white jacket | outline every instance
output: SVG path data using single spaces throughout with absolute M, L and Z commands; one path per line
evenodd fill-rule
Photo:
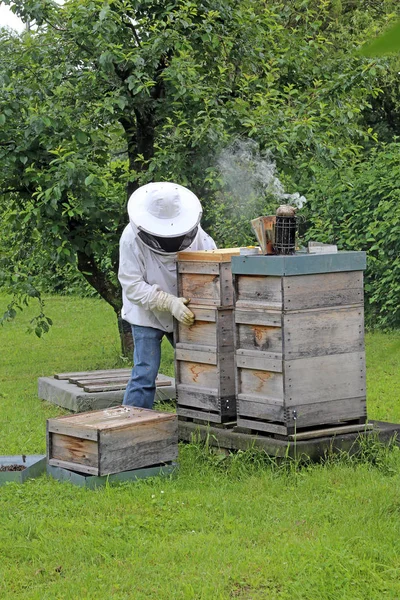
M 123 306 L 122 311 L 122 318 L 134 325 L 147 326 L 159 329 L 166 332 L 173 332 L 173 316 L 168 312 L 163 312 L 149 309 L 149 303 L 153 300 L 156 293 L 162 290 L 177 297 L 176 253 L 162 254 L 148 248 L 137 235 L 137 230 L 132 224 L 128 224 L 122 234 L 120 241 L 120 256 L 118 277 L 122 287 Z M 199 226 L 197 235 L 187 250 L 211 250 L 217 248 L 211 237 Z

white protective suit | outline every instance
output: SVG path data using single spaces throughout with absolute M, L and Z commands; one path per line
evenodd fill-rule
M 177 280 L 176 265 L 177 253 L 162 253 L 148 247 L 138 236 L 138 229 L 130 222 L 123 231 L 120 242 L 120 257 L 118 277 L 122 287 L 123 306 L 122 311 L 122 318 L 134 325 L 146 326 L 155 328 L 169 333 L 173 331 L 173 318 L 171 313 L 150 308 L 154 303 L 154 299 L 157 293 L 161 291 L 177 296 Z M 186 251 L 209 250 L 216 249 L 216 245 L 212 239 L 199 225 L 197 235 Z

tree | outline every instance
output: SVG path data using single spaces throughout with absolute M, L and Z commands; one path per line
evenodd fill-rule
M 3 260 L 3 280 L 20 293 L 37 293 L 26 267 L 29 262 L 40 275 L 50 261 L 75 264 L 86 279 L 119 315 L 121 301 L 117 278 L 118 238 L 126 222 L 126 199 L 139 186 L 151 180 L 175 180 L 192 188 L 203 199 L 209 221 L 213 218 L 213 204 L 223 183 L 216 166 L 218 153 L 235 137 L 254 138 L 262 149 L 270 148 L 285 179 L 306 188 L 318 163 L 339 167 L 360 154 L 365 146 L 374 142 L 374 132 L 363 123 L 363 113 L 379 93 L 375 81 L 375 61 L 354 55 L 353 50 L 377 17 L 384 24 L 388 10 L 372 8 L 368 18 L 359 23 L 363 3 L 331 3 L 324 0 L 269 1 L 243 0 L 143 0 L 69 0 L 61 7 L 51 0 L 5 0 L 14 11 L 37 25 L 19 38 L 3 31 L 0 40 L 0 75 L 2 82 L 0 117 L 0 211 L 7 234 L 7 250 L 13 260 Z M 25 249 L 36 246 L 39 240 L 43 251 L 34 253 L 34 266 Z M 39 333 L 45 321 L 41 315 L 36 325 Z

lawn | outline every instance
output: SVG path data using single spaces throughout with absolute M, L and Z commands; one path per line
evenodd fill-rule
M 262 454 L 241 453 L 232 457 L 216 456 L 193 444 L 180 447 L 180 471 L 176 477 L 121 484 L 92 491 L 60 483 L 45 476 L 22 485 L 10 484 L 0 488 L 0 598 L 32 599 L 199 599 L 241 599 L 368 600 L 400 597 L 400 454 L 397 447 L 389 451 L 371 443 L 364 461 L 332 460 L 329 464 L 304 467 L 268 465 Z M 120 367 L 127 363 L 121 358 L 115 318 L 111 309 L 98 299 L 47 298 L 47 312 L 55 324 L 42 340 L 25 332 L 33 313 L 30 309 L 0 329 L 0 454 L 45 452 L 45 421 L 63 411 L 37 399 L 37 377 L 57 372 Z M 367 335 L 368 417 L 400 423 L 400 333 Z M 166 344 L 161 371 L 172 376 L 172 351 Z M 0 298 L 0 306 L 5 306 L 6 298 Z

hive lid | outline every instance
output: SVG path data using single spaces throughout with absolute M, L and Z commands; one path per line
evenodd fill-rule
M 120 406 L 102 410 L 92 411 L 49 419 L 48 424 L 49 431 L 53 432 L 57 432 L 58 428 L 64 431 L 70 428 L 71 432 L 76 429 L 83 430 L 102 430 L 119 429 L 146 423 L 156 423 L 162 421 L 172 420 L 177 418 L 175 414 L 162 412 L 158 412 L 153 410 L 128 406 Z
M 183 251 L 178 253 L 177 257 L 179 261 L 190 261 L 213 262 L 230 262 L 232 257 L 241 255 L 239 246 L 238 248 L 231 248 L 211 250 L 197 251 Z
M 366 252 L 362 251 L 342 251 L 334 254 L 304 254 L 267 256 L 263 255 L 255 256 L 233 256 L 232 261 L 232 274 L 255 275 L 290 276 L 350 271 L 361 271 L 366 269 Z

